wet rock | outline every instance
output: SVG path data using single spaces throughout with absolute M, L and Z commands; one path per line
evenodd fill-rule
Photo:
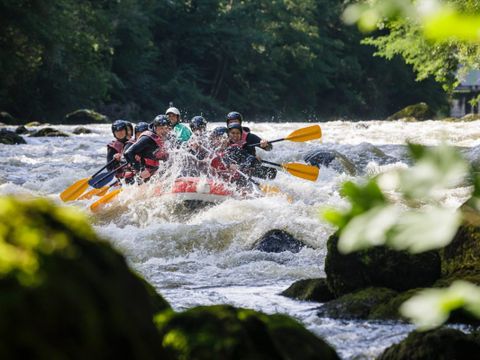
M 6 129 L 0 129 L 0 143 L 3 144 L 11 145 L 16 144 L 26 144 L 26 141 L 20 136 L 14 132 Z
M 440 360 L 463 359 L 473 359 L 477 357 L 480 350 L 480 342 L 478 338 L 473 335 L 468 335 L 458 330 L 445 328 L 425 332 L 411 332 L 405 340 L 386 349 L 376 360 Z
M 344 155 L 334 150 L 326 149 L 321 149 L 308 152 L 304 157 L 305 162 L 312 165 L 320 167 L 320 166 L 329 167 L 340 173 L 345 173 L 353 176 L 356 175 L 357 171 L 354 164 Z
M 24 125 L 27 127 L 36 127 L 44 125 L 46 125 L 37 121 L 31 121 L 33 122 L 28 122 L 28 123 Z
M 480 120 L 480 114 L 467 114 L 459 120 L 467 122 Z
M 65 124 L 94 124 L 109 123 L 109 119 L 106 116 L 89 109 L 80 109 L 66 115 L 65 118 Z
M 294 283 L 288 288 L 280 294 L 293 299 L 307 301 L 324 302 L 332 300 L 334 297 L 328 287 L 326 279 L 321 278 L 319 279 L 303 279 L 298 281 Z
M 129 268 L 125 259 L 108 244 L 98 238 L 84 216 L 70 208 L 58 207 L 45 199 L 23 200 L 2 197 L 0 201 L 0 223 L 2 227 L 0 234 L 0 246 L 2 250 L 2 265 L 0 269 L 0 286 L 2 293 L 0 300 L 0 335 L 2 339 L 0 358 L 5 359 L 23 358 L 28 359 L 87 359 L 99 357 L 107 359 L 168 359 L 162 347 L 158 331 L 152 319 L 159 311 L 169 311 L 170 307 L 167 302 Z
M 464 222 L 457 232 L 451 243 L 441 250 L 442 269 L 442 276 L 453 278 L 455 274 L 459 279 L 464 274 L 476 274 L 480 275 L 480 213 L 467 202 L 460 207 L 464 218 Z
M 333 234 L 327 241 L 328 254 L 325 261 L 325 270 L 329 287 L 336 297 L 367 287 L 384 287 L 399 291 L 429 286 L 439 279 L 441 272 L 440 256 L 437 252 L 432 251 L 414 255 L 404 251 L 396 251 L 383 247 L 376 247 L 345 255 L 340 253 L 337 248 L 338 240 L 338 234 Z
M 53 128 L 45 127 L 47 128 L 43 128 L 36 131 L 29 136 L 33 137 L 68 137 L 69 135 L 58 130 Z
M 0 122 L 7 125 L 18 125 L 19 123 L 20 122 L 7 112 L 3 111 L 0 111 Z
M 423 120 L 432 119 L 434 114 L 426 103 L 422 102 L 421 103 L 410 105 L 392 115 L 387 118 L 387 120 L 397 120 L 407 118 L 413 118 L 417 120 Z
M 21 125 L 22 126 L 18 126 L 15 130 L 15 133 L 18 134 L 29 134 L 30 132 L 25 126 Z
M 76 135 L 85 134 L 89 134 L 93 132 L 89 129 L 82 127 L 77 127 L 71 132 Z
M 281 252 L 288 251 L 295 253 L 299 252 L 305 245 L 300 241 L 296 239 L 290 234 L 283 230 L 273 229 L 264 234 L 259 240 L 257 240 L 253 249 L 254 250 L 277 253 Z
M 284 315 L 267 315 L 251 310 L 236 308 L 226 305 L 218 305 L 206 307 L 197 307 L 178 314 L 172 313 L 157 319 L 162 338 L 162 343 L 172 358 L 179 359 L 193 359 L 200 360 L 221 359 L 225 360 L 244 359 L 317 359 L 327 360 L 339 358 L 334 349 L 325 342 L 307 330 L 300 324 L 291 318 Z
M 377 306 L 384 304 L 397 295 L 397 292 L 393 290 L 385 288 L 371 287 L 351 293 L 330 301 L 322 305 L 318 310 L 317 315 L 321 317 L 325 317 L 337 319 L 368 319 Z

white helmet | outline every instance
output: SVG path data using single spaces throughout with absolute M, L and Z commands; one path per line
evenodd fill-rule
M 170 113 L 172 113 L 178 116 L 180 116 L 180 112 L 177 108 L 173 107 L 171 107 L 167 109 L 165 113 L 167 116 Z

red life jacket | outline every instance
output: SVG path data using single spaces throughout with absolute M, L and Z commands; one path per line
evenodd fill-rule
M 117 139 L 115 139 L 110 143 L 106 146 L 112 148 L 118 153 L 122 154 L 125 144 Z
M 168 157 L 168 153 L 165 148 L 164 141 L 155 133 L 148 130 L 143 133 L 142 134 L 139 139 L 144 136 L 146 136 L 153 140 L 156 144 L 158 148 L 153 154 L 153 158 L 146 157 L 142 157 L 143 161 L 147 168 L 158 168 L 159 164 L 159 160 L 166 160 Z

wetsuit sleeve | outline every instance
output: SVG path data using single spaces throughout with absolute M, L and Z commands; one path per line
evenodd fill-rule
M 263 140 L 258 136 L 257 135 L 252 133 L 248 133 L 246 140 L 247 145 L 252 144 L 256 144 L 261 142 L 259 141 Z M 268 146 L 262 150 L 268 151 L 272 150 L 273 147 L 272 144 L 268 144 Z M 249 148 L 251 148 L 250 146 Z
M 124 154 L 124 157 L 129 164 L 136 170 L 139 171 L 140 169 L 140 163 L 135 160 L 135 155 L 142 155 L 146 151 L 152 147 L 152 142 L 155 147 L 156 145 L 153 140 L 146 136 L 142 136 L 139 140 L 130 147 L 128 149 Z

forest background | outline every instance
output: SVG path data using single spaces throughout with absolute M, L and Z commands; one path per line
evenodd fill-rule
M 172 1 L 136 0 L 0 0 L 0 109 L 18 118 L 62 123 L 65 114 L 80 108 L 92 108 L 113 118 L 149 121 L 172 103 L 183 111 L 186 117 L 202 114 L 212 121 L 221 121 L 226 112 L 233 110 L 242 112 L 248 120 L 267 121 L 322 121 L 341 118 L 354 119 L 384 118 L 405 106 L 423 101 L 440 115 L 448 116 L 448 97 L 453 81 L 446 76 L 439 80 L 438 72 L 452 74 L 458 63 L 452 60 L 433 71 L 420 74 L 414 71 L 415 64 L 407 64 L 402 56 L 392 53 L 389 60 L 374 55 L 379 43 L 362 44 L 362 39 L 392 34 L 391 29 L 385 28 L 366 35 L 342 21 L 342 15 L 349 1 L 327 0 L 291 0 L 277 1 L 255 0 L 176 0 Z M 428 52 L 416 62 L 425 66 L 440 61 Z M 404 47 L 424 51 L 414 36 Z

